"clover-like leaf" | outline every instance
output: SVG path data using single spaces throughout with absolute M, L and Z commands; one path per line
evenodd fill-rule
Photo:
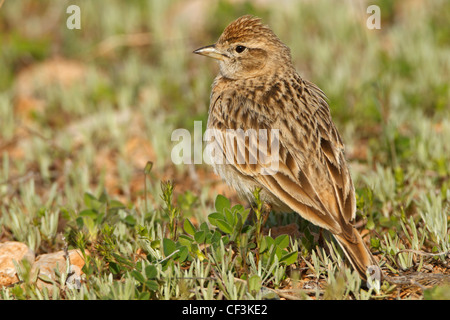
M 217 212 L 221 212 L 226 208 L 230 209 L 231 204 L 229 199 L 221 195 L 218 195 L 216 198 L 215 203 L 215 207 Z
M 185 231 L 187 233 L 193 236 L 195 236 L 194 235 L 196 231 L 194 226 L 190 220 L 189 219 L 185 219 L 184 221 L 183 228 Z

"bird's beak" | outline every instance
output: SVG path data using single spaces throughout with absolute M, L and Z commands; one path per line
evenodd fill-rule
M 211 45 L 203 47 L 202 47 L 194 51 L 193 52 L 193 53 L 206 56 L 209 57 L 220 60 L 223 60 L 228 57 L 227 55 L 219 51 L 215 46 L 216 45 Z

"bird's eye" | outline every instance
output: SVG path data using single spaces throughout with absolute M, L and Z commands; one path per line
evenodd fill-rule
M 235 50 L 237 53 L 241 53 L 247 48 L 244 46 L 238 45 L 239 46 L 236 46 Z

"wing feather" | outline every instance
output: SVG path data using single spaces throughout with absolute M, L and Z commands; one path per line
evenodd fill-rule
M 270 105 L 262 105 L 258 101 L 223 93 L 212 96 L 214 103 L 211 107 L 208 126 L 218 130 L 227 137 L 215 141 L 220 141 L 224 144 L 215 148 L 229 155 L 227 159 L 234 173 L 253 181 L 291 209 L 310 221 L 337 234 L 351 234 L 349 221 L 354 218 L 355 211 L 354 190 L 344 156 L 343 144 L 333 123 L 323 92 L 311 83 L 301 80 L 301 95 L 297 95 L 297 99 L 282 102 L 269 99 L 265 96 L 266 101 L 279 105 L 285 111 L 269 117 L 263 111 L 274 107 Z M 264 129 L 269 131 L 267 148 L 255 148 L 249 135 L 228 137 L 225 132 L 244 128 L 257 130 Z M 271 169 L 272 162 L 261 161 L 261 159 L 273 159 L 274 154 L 279 160 L 276 170 L 273 174 L 263 174 L 263 170 Z M 278 149 L 274 150 L 270 148 L 272 142 L 270 133 L 273 128 L 278 130 Z M 241 116 L 237 119 L 230 115 L 224 121 L 217 113 L 233 114 L 233 107 Z M 231 147 L 235 152 L 227 153 Z M 253 164 L 250 159 L 256 160 Z

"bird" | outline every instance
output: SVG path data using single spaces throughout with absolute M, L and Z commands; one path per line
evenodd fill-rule
M 250 202 L 254 201 L 254 189 L 259 188 L 261 200 L 276 212 L 296 212 L 304 219 L 331 232 L 353 267 L 364 281 L 379 269 L 377 262 L 354 225 L 356 210 L 355 190 L 344 153 L 343 141 L 332 119 L 326 95 L 318 86 L 300 76 L 294 67 L 290 50 L 260 18 L 252 15 L 244 15 L 229 24 L 215 43 L 196 49 L 193 53 L 216 59 L 219 64 L 219 73 L 213 81 L 207 122 L 208 144 L 213 170 L 242 197 Z M 262 141 L 274 148 L 254 146 L 255 142 Z M 278 160 L 274 161 L 267 162 L 268 158 Z M 241 136 L 235 132 L 245 132 Z M 250 131 L 257 134 L 244 134 Z

